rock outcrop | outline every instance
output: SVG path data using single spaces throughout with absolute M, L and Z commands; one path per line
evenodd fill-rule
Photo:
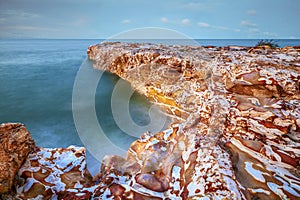
M 98 45 L 92 46 L 88 49 L 89 58 L 94 61 L 94 67 L 114 73 L 131 83 L 132 87 L 162 107 L 174 120 L 174 124 L 167 130 L 153 135 L 145 134 L 138 140 L 132 144 L 125 159 L 118 157 L 106 157 L 99 175 L 99 180 L 103 186 L 99 193 L 101 198 L 172 199 L 216 198 L 235 199 L 293 199 L 300 198 L 300 174 L 299 170 L 300 148 L 300 47 L 289 47 L 280 49 L 232 47 L 218 48 L 213 47 L 171 46 L 147 44 L 113 43 L 103 43 Z
M 226 47 L 172 46 L 148 44 L 114 43 L 102 43 L 88 48 L 89 58 L 94 61 L 94 67 L 114 73 L 131 83 L 132 87 L 160 106 L 173 120 L 168 129 L 154 134 L 145 133 L 130 146 L 126 158 L 115 156 L 105 156 L 99 174 L 92 179 L 86 168 L 85 149 L 81 147 L 56 148 L 52 149 L 36 147 L 29 133 L 22 124 L 0 124 L 0 198 L 5 199 L 201 199 L 300 199 L 300 47 L 288 47 L 279 49 L 238 47 Z
M 93 180 L 87 169 L 86 160 L 85 148 L 72 146 L 65 148 L 41 148 L 36 146 L 30 134 L 22 123 L 6 123 L 0 125 L 0 181 L 0 199 L 38 199 L 73 199 L 89 199 L 98 186 Z
M 23 199 L 28 199 L 32 198 L 41 199 L 88 199 L 92 192 L 90 188 L 94 183 L 91 176 L 87 170 L 85 156 L 85 148 L 81 147 L 71 146 L 67 148 L 56 148 L 52 149 L 48 148 L 37 148 L 29 154 L 24 165 L 19 169 L 18 176 L 17 193 L 16 198 Z
M 14 185 L 14 179 L 19 169 L 25 160 L 30 151 L 36 146 L 30 134 L 23 124 L 17 123 L 9 123 L 7 124 L 0 124 L 0 194 L 6 193 L 10 193 L 13 185 Z

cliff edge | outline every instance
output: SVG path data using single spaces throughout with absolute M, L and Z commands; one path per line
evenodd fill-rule
M 170 129 L 153 135 L 145 134 L 138 140 L 132 144 L 125 159 L 118 158 L 118 163 L 115 157 L 107 157 L 98 180 L 110 180 L 102 194 L 104 197 L 108 192 L 111 196 L 123 198 L 140 196 L 153 198 L 186 199 L 202 198 L 251 199 L 256 198 L 263 199 L 300 198 L 300 175 L 299 170 L 300 140 L 300 51 L 299 47 L 289 47 L 278 49 L 272 49 L 265 47 L 250 48 L 242 47 L 226 47 L 172 46 L 148 44 L 116 43 L 102 43 L 88 48 L 89 58 L 94 61 L 94 67 L 114 73 L 131 83 L 132 87 L 159 105 L 175 120 Z
M 173 119 L 168 129 L 154 134 L 145 133 L 130 146 L 126 158 L 115 156 L 105 156 L 99 174 L 92 179 L 86 168 L 85 149 L 80 147 L 59 148 L 51 149 L 36 147 L 30 135 L 22 124 L 1 124 L 0 130 L 2 145 L 0 149 L 1 168 L 11 171 L 0 173 L 0 193 L 4 199 L 135 199 L 300 199 L 300 47 L 290 47 L 272 49 L 265 47 L 250 48 L 246 47 L 225 47 L 171 46 L 156 44 L 149 44 L 117 43 L 103 43 L 89 47 L 88 52 L 89 59 L 93 61 L 95 68 L 113 73 L 130 82 L 132 87 L 158 105 Z M 17 163 L 16 168 L 10 168 L 13 163 Z M 18 139 L 26 133 L 26 139 Z M 16 142 L 27 144 L 25 148 Z M 19 160 L 15 162 L 17 155 L 19 155 Z

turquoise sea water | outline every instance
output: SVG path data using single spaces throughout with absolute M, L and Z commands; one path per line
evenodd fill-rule
M 83 145 L 78 135 L 74 124 L 72 112 L 72 94 L 74 81 L 78 70 L 85 59 L 87 58 L 86 51 L 89 45 L 96 44 L 103 40 L 0 40 L 0 123 L 5 122 L 21 122 L 25 124 L 35 140 L 38 146 L 47 147 L 66 147 L 70 145 Z M 110 74 L 106 73 L 101 79 L 95 96 L 96 102 L 96 109 L 99 122 L 110 135 L 111 140 L 123 149 L 127 149 L 131 143 L 135 138 L 123 133 L 114 122 L 110 108 L 110 98 L 112 90 L 118 78 Z M 150 105 L 145 98 L 139 95 L 135 94 L 132 99 L 131 104 L 131 112 L 135 117 L 136 122 L 142 124 L 147 124 L 149 120 L 149 116 L 145 113 Z M 202 45 L 213 45 L 217 46 L 232 45 L 254 46 L 258 40 L 196 40 Z M 88 153 L 88 167 L 94 175 L 99 169 L 100 162 L 94 159 L 92 155 Z M 294 45 L 300 45 L 300 40 L 277 40 L 279 46 Z

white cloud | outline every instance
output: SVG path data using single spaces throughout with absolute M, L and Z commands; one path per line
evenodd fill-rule
M 206 10 L 210 9 L 211 4 L 207 4 L 198 2 L 191 2 L 181 5 L 180 6 L 187 9 L 192 10 Z
M 180 20 L 171 20 L 165 17 L 161 17 L 160 20 L 162 23 L 166 23 L 174 25 L 183 25 L 185 26 L 190 24 L 191 23 L 189 19 L 187 18 L 185 18 L 179 21 Z
M 210 25 L 204 22 L 199 22 L 198 25 L 199 26 L 202 28 L 206 28 L 210 27 Z
M 255 16 L 257 14 L 256 10 L 249 10 L 245 13 L 252 16 Z
M 278 37 L 278 34 L 269 32 L 264 32 L 263 34 L 268 37 Z
M 293 36 L 291 36 L 287 39 L 297 39 L 297 37 Z
M 227 30 L 231 30 L 231 29 L 225 26 L 219 26 L 211 25 L 207 23 L 203 22 L 199 22 L 198 25 L 199 26 L 202 28 L 210 28 L 219 30 L 223 30 L 223 31 Z
M 225 26 L 214 26 L 204 22 L 199 22 L 198 25 L 199 26 L 202 28 L 211 28 L 221 30 L 229 30 L 231 29 Z
M 163 17 L 159 20 L 164 23 L 168 23 L 170 21 L 165 17 Z
M 123 24 L 127 24 L 131 23 L 131 20 L 127 19 L 124 19 L 124 21 L 123 19 L 121 23 Z
M 10 9 L 8 10 L 3 10 L 2 9 L 1 14 L 9 17 L 19 18 L 17 19 L 22 19 L 35 18 L 40 17 L 40 15 L 33 13 L 26 12 L 19 10 L 14 10 Z
M 213 28 L 221 30 L 229 30 L 229 28 L 224 26 L 213 26 Z
M 60 31 L 57 29 L 44 27 L 32 26 L 5 26 L 7 27 L 3 27 L 3 29 L 12 30 L 28 31 Z
M 249 31 L 251 33 L 259 33 L 260 32 L 258 28 L 250 28 Z
M 182 19 L 181 22 L 182 25 L 189 25 L 190 24 L 190 20 L 186 18 L 184 19 Z
M 250 22 L 246 20 L 242 20 L 244 21 L 241 21 L 241 25 L 246 27 L 253 28 L 257 27 L 257 24 Z

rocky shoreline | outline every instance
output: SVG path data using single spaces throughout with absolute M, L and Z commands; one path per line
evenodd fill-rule
M 146 133 L 131 145 L 126 157 L 108 156 L 104 158 L 99 174 L 92 179 L 86 168 L 84 148 L 76 147 L 49 149 L 36 147 L 29 133 L 22 124 L 1 124 L 0 129 L 0 137 L 2 145 L 0 149 L 1 171 L 0 192 L 4 199 L 20 198 L 55 199 L 196 199 L 201 198 L 212 199 L 296 199 L 300 197 L 300 47 L 289 47 L 273 49 L 266 47 L 224 47 L 170 46 L 156 44 L 102 43 L 88 48 L 89 59 L 93 61 L 95 68 L 111 72 L 130 82 L 132 87 L 158 105 L 174 120 L 169 129 L 154 134 Z

